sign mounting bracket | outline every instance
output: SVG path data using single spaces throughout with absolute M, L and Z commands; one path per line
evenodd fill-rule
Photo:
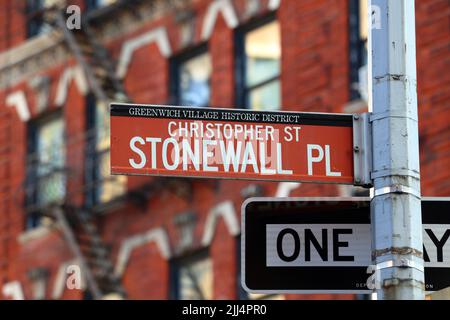
M 373 186 L 373 181 L 371 176 L 372 166 L 372 134 L 370 118 L 370 113 L 365 113 L 361 114 L 353 114 L 353 150 L 354 172 L 354 185 L 369 188 Z

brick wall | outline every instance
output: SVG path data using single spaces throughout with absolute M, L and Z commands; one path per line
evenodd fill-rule
M 450 192 L 450 118 L 449 114 L 450 98 L 450 6 L 447 0 L 436 1 L 416 1 L 417 59 L 418 97 L 421 168 L 422 194 L 429 196 L 448 196 Z
M 12 47 L 18 45 L 23 42 L 26 38 L 26 26 L 23 13 L 25 9 L 25 1 L 5 0 L 0 1 L 1 8 L 0 13 L 0 52 Z

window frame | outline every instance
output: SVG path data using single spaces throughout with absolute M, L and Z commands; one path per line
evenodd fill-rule
M 62 131 L 64 147 L 63 153 L 67 154 L 67 147 L 66 130 L 63 109 L 58 109 L 45 112 L 38 117 L 29 121 L 27 125 L 27 153 L 31 158 L 31 162 L 29 158 L 27 158 L 26 167 L 26 190 L 32 189 L 30 193 L 26 192 L 24 196 L 24 203 L 28 206 L 32 206 L 34 210 L 28 213 L 25 220 L 25 229 L 30 229 L 38 227 L 40 223 L 41 214 L 39 206 L 44 206 L 47 204 L 39 204 L 38 201 L 39 198 L 37 188 L 36 186 L 40 183 L 39 180 L 42 179 L 37 172 L 38 164 L 38 146 L 39 140 L 38 133 L 39 129 L 54 120 L 60 118 L 63 123 L 63 133 Z M 65 181 L 63 198 L 67 197 L 67 181 Z M 67 167 L 67 159 L 65 155 L 63 169 Z
M 204 42 L 194 47 L 189 48 L 174 56 L 170 58 L 169 63 L 169 80 L 170 104 L 181 105 L 181 93 L 180 82 L 181 76 L 180 74 L 181 66 L 188 61 L 194 58 L 203 54 L 209 54 L 212 62 L 212 58 L 209 49 L 208 42 Z M 205 107 L 210 106 L 212 87 L 210 83 L 210 95 L 208 103 Z
M 209 247 L 205 248 L 202 248 L 177 257 L 172 258 L 169 263 L 169 300 L 181 300 L 181 291 L 180 276 L 179 278 L 181 268 L 187 264 L 194 263 L 201 260 L 209 258 L 213 264 L 212 258 L 210 254 Z M 211 272 L 214 272 L 213 265 L 211 266 Z M 214 286 L 214 282 L 212 285 Z
M 235 29 L 234 41 L 235 45 L 235 55 L 234 53 L 235 61 L 235 103 L 238 109 L 251 109 L 249 101 L 249 92 L 276 80 L 281 80 L 282 67 L 280 62 L 280 71 L 278 75 L 265 80 L 258 84 L 247 87 L 246 84 L 246 72 L 247 66 L 246 61 L 245 42 L 245 38 L 248 33 L 257 29 L 265 25 L 278 20 L 276 12 L 273 11 L 261 17 L 255 17 L 245 24 Z

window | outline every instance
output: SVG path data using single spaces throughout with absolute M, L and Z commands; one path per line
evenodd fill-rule
M 64 122 L 59 112 L 50 116 L 31 125 L 31 143 L 30 147 L 31 157 L 28 164 L 29 168 L 27 193 L 28 197 L 28 204 L 38 209 L 40 209 L 49 204 L 58 202 L 64 199 L 66 192 L 65 152 L 64 127 Z M 39 214 L 36 212 L 29 215 L 27 223 L 28 228 L 35 227 L 40 224 Z
M 55 0 L 27 0 L 26 6 L 27 18 L 27 35 L 29 38 L 34 36 L 48 32 L 50 28 L 48 24 L 44 22 L 43 15 L 45 8 L 49 7 L 55 3 Z
M 367 10 L 368 4 L 368 0 L 350 0 L 349 6 L 350 10 L 350 21 L 349 25 L 350 45 L 350 80 L 351 86 L 350 91 L 351 99 L 361 99 L 367 102 L 368 98 L 368 72 L 367 68 L 368 56 L 368 14 Z
M 126 189 L 126 176 L 112 176 L 110 173 L 110 148 L 109 127 L 110 123 L 109 119 L 108 106 L 101 103 L 97 103 L 94 97 L 90 95 L 87 100 L 88 112 L 88 123 L 90 127 L 88 139 L 86 166 L 87 172 L 87 185 L 92 187 L 86 188 L 88 206 L 93 206 L 98 204 L 105 203 L 123 194 Z
M 172 275 L 171 279 L 172 285 L 172 298 L 179 300 L 208 300 L 213 298 L 213 281 L 212 262 L 207 252 L 202 251 L 191 256 L 190 257 L 180 258 L 173 262 L 172 267 Z
M 203 107 L 208 106 L 210 102 L 211 92 L 210 81 L 212 69 L 211 59 L 210 55 L 207 51 L 207 46 L 203 45 L 187 53 L 175 58 L 172 62 L 172 94 L 174 97 L 175 103 L 181 105 Z
M 281 102 L 280 74 L 281 70 L 281 48 L 280 27 L 278 21 L 274 19 L 273 15 L 255 24 L 245 27 L 237 33 L 237 54 L 236 58 L 237 66 L 236 78 L 237 91 L 237 105 L 256 110 L 276 110 L 280 108 Z
M 91 10 L 102 7 L 106 6 L 113 3 L 117 1 L 118 0 L 85 0 L 86 10 Z
M 37 190 L 37 202 L 40 204 L 45 204 L 63 199 L 65 195 L 65 175 L 64 171 L 65 157 L 64 128 L 63 118 L 59 116 L 44 123 L 37 128 L 37 159 L 38 163 L 36 169 L 36 173 L 39 181 Z

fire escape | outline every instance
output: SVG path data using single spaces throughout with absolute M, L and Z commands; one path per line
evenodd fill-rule
M 89 292 L 94 299 L 101 299 L 107 295 L 112 294 L 126 296 L 119 277 L 115 275 L 109 247 L 104 241 L 98 228 L 95 212 L 87 206 L 74 205 L 65 194 L 59 199 L 53 199 L 43 204 L 35 203 L 27 208 L 27 212 L 38 212 L 42 216 L 48 216 L 58 223 L 71 250 L 81 268 Z M 54 33 L 62 36 L 68 51 L 72 53 L 79 65 L 83 69 L 91 94 L 95 97 L 96 103 L 109 109 L 109 101 L 129 102 L 130 100 L 125 92 L 123 84 L 115 75 L 114 66 L 107 50 L 96 38 L 95 34 L 91 29 L 84 14 L 81 18 L 81 28 L 69 30 L 66 25 L 67 17 L 64 10 L 55 6 L 41 11 L 43 21 L 52 27 Z M 45 179 L 51 180 L 53 176 L 57 175 L 59 170 L 64 171 L 70 175 L 70 168 L 53 169 L 49 171 L 47 178 L 40 176 L 36 181 L 32 180 L 31 194 L 36 194 L 36 189 L 41 187 L 39 181 Z M 37 171 L 33 167 L 33 160 L 36 165 L 36 159 L 30 159 L 28 165 L 32 170 Z M 96 186 L 90 186 L 85 192 L 92 191 Z M 91 143 L 88 138 L 84 140 L 85 145 Z M 26 192 L 30 195 L 30 189 Z M 86 146 L 87 150 L 92 149 Z
M 62 208 L 63 210 L 55 210 L 55 215 L 61 226 L 70 247 L 83 268 L 88 287 L 94 299 L 98 299 L 109 293 L 115 293 L 124 297 L 126 294 L 119 279 L 115 274 L 109 251 L 105 244 L 97 227 L 95 218 L 92 212 L 75 206 Z M 97 102 L 109 109 L 109 101 L 130 101 L 125 91 L 123 84 L 115 75 L 114 66 L 107 50 L 96 38 L 84 16 L 81 17 L 81 28 L 70 30 L 66 27 L 67 16 L 60 9 L 48 13 L 52 25 L 58 30 L 62 30 L 67 47 L 72 53 L 83 70 L 90 88 Z

